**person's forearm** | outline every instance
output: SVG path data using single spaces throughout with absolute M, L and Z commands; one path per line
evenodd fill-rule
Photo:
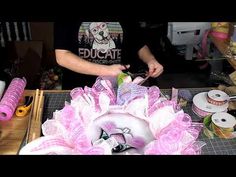
M 149 71 L 148 70 L 149 76 L 150 76 L 154 78 L 159 76 L 164 70 L 163 67 L 156 59 L 147 46 L 146 45 L 138 51 L 139 58 L 148 65 Z
M 153 54 L 151 52 L 147 45 L 145 45 L 145 46 L 141 48 L 138 52 L 138 55 L 141 60 L 145 63 L 147 64 L 151 61 L 156 60 L 157 61 Z
M 57 63 L 61 66 L 71 70 L 75 72 L 84 74 L 100 76 L 98 75 L 109 75 L 108 70 L 106 65 L 102 65 L 90 62 L 83 59 L 69 51 L 65 50 L 55 50 Z

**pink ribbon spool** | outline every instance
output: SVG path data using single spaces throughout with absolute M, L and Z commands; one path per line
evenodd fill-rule
M 224 92 L 220 90 L 212 90 L 207 93 L 207 97 L 206 97 L 208 102 L 214 105 L 221 106 L 227 103 L 229 99 L 229 96 Z
M 217 101 L 207 96 L 207 98 L 206 98 L 208 102 L 214 105 L 220 106 L 225 104 L 226 103 L 228 102 L 226 101 Z
M 19 101 L 23 94 L 26 83 L 27 83 L 25 78 L 21 79 L 22 78 L 14 78 L 11 82 L 6 91 L 0 103 L 0 121 L 10 120 L 12 117 L 19 102 Z
M 199 108 L 194 104 L 192 106 L 192 110 L 195 114 L 201 118 L 203 118 L 207 116 L 207 115 L 211 115 L 212 113 L 202 110 Z

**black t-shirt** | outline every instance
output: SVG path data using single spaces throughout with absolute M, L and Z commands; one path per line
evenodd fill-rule
M 145 44 L 144 36 L 142 31 L 137 22 L 62 22 L 64 23 L 55 22 L 54 27 L 54 49 L 63 49 L 68 50 L 79 56 L 84 59 L 94 63 L 103 64 L 109 65 L 122 63 L 123 64 L 130 64 L 134 71 L 142 62 L 138 59 L 137 51 L 142 48 Z M 63 89 L 72 89 L 76 87 L 93 86 L 91 85 L 95 82 L 96 76 L 91 76 L 77 73 L 69 70 L 63 67 Z

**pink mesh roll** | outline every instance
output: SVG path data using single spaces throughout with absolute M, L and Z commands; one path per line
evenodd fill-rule
M 6 91 L 0 103 L 0 119 L 1 121 L 10 120 L 12 117 L 18 104 L 21 97 L 23 95 L 24 89 L 26 85 L 26 80 L 24 77 L 23 79 L 19 78 L 14 78 L 11 82 Z

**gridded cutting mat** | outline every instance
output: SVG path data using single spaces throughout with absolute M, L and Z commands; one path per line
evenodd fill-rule
M 47 119 L 51 119 L 53 117 L 53 113 L 54 111 L 62 109 L 65 105 L 65 102 L 70 102 L 71 98 L 69 92 L 67 93 L 60 93 L 56 92 L 58 93 L 45 93 L 44 96 L 45 96 L 44 101 L 44 112 L 42 118 L 42 123 L 46 121 Z
M 200 136 L 199 135 L 199 140 L 203 141 L 207 144 L 202 148 L 202 154 L 209 155 L 236 155 L 236 138 L 230 140 L 217 138 L 211 139 L 207 138 L 202 132 Z M 69 92 L 67 93 L 45 93 L 44 109 L 43 118 L 42 117 L 43 122 L 48 119 L 51 119 L 55 110 L 59 110 L 63 108 L 65 104 L 66 101 L 70 102 L 71 96 L 70 98 Z M 190 101 L 184 109 L 184 112 L 188 113 L 191 117 L 193 121 L 197 121 L 197 122 L 201 121 L 201 118 L 200 118 L 191 111 L 192 104 Z M 200 92 L 207 91 L 210 89 L 208 88 L 194 88 L 189 89 L 193 96 L 198 93 Z M 171 90 L 162 90 L 163 94 L 171 96 Z

